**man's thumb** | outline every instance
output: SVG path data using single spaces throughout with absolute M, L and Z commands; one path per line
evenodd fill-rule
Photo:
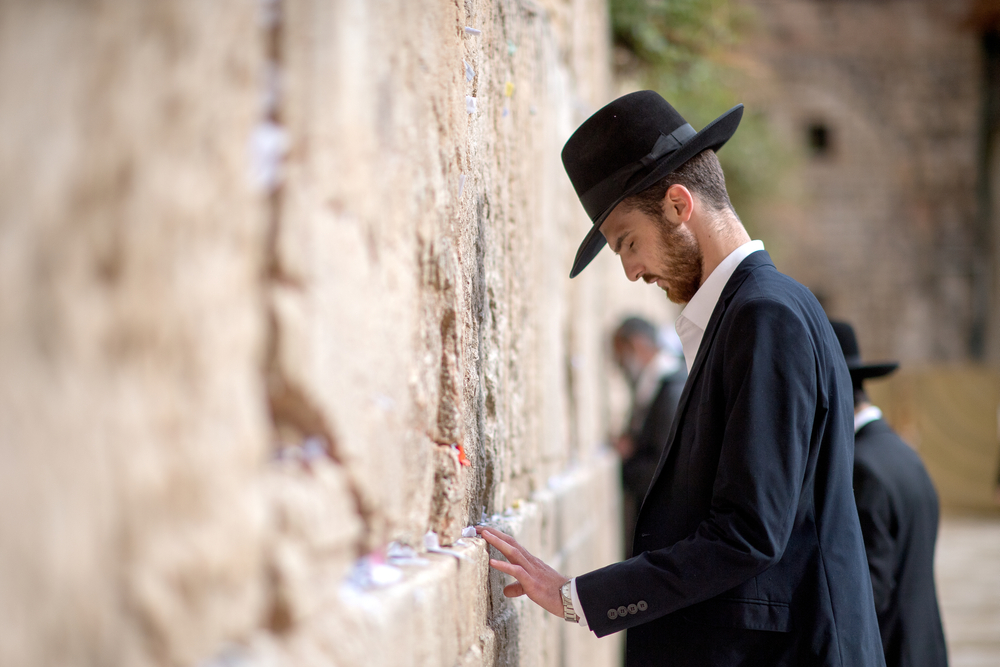
M 520 582 L 515 582 L 508 585 L 504 588 L 504 595 L 509 598 L 521 596 L 525 594 L 523 587 Z

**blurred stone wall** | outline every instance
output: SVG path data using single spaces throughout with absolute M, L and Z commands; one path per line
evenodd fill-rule
M 863 353 L 870 358 L 897 358 L 907 362 L 961 361 L 996 344 L 982 340 L 987 310 L 997 311 L 990 266 L 997 263 L 981 224 L 977 196 L 983 91 L 980 34 L 970 20 L 973 0 L 740 0 L 752 15 L 742 63 L 753 82 L 745 93 L 748 113 L 762 113 L 796 161 L 778 192 L 766 200 L 756 218 L 768 221 L 759 231 L 779 267 L 812 289 L 833 316 L 854 322 Z
M 611 312 L 629 310 L 606 286 L 617 267 L 609 254 L 571 283 L 567 271 L 588 222 L 560 165 L 559 150 L 570 132 L 610 94 L 607 14 L 603 0 L 171 0 L 167 2 L 12 0 L 0 4 L 0 500 L 0 665 L 608 665 L 619 661 L 620 637 L 601 641 L 521 600 L 505 600 L 481 539 L 458 540 L 462 528 L 486 515 L 569 575 L 613 561 L 620 552 L 617 466 L 601 445 L 607 434 L 605 338 Z M 409 561 L 388 558 L 390 542 L 416 549 Z M 447 554 L 425 550 L 425 532 L 435 531 Z

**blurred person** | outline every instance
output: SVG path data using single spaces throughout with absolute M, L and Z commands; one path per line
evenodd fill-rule
M 657 284 L 673 302 L 686 304 L 676 324 L 689 374 L 668 439 L 637 519 L 632 558 L 569 579 L 500 531 L 482 526 L 477 529 L 507 560 L 491 559 L 491 566 L 517 579 L 503 590 L 507 596 L 525 595 L 551 613 L 582 624 L 600 636 L 627 629 L 626 665 L 880 666 L 884 661 L 860 525 L 852 490 L 853 412 L 850 376 L 829 320 L 809 290 L 776 270 L 760 241 L 752 241 L 728 199 L 723 172 L 715 153 L 734 134 L 743 113 L 740 104 L 696 132 L 669 103 L 653 91 L 640 91 L 617 99 L 591 116 L 567 141 L 562 154 L 564 165 L 593 226 L 579 248 L 570 276 L 577 276 L 607 243 L 619 257 L 629 280 Z
M 897 369 L 898 363 L 862 364 L 854 329 L 849 323 L 833 321 L 832 325 L 842 348 L 853 383 L 855 419 L 854 491 L 864 539 L 883 647 L 887 666 L 942 667 L 947 665 L 946 645 L 939 611 L 934 578 L 934 556 L 939 517 L 938 494 L 918 454 L 899 437 L 883 418 L 881 411 L 872 404 L 864 389 L 864 381 L 890 374 Z
M 622 461 L 623 509 L 623 532 L 625 539 L 625 554 L 630 557 L 637 512 L 648 489 L 667 438 L 687 375 L 682 360 L 680 342 L 672 328 L 662 336 L 651 323 L 641 317 L 629 317 L 624 320 L 612 334 L 612 349 L 616 364 L 625 376 L 631 392 L 631 407 L 626 431 L 613 440 L 613 444 Z

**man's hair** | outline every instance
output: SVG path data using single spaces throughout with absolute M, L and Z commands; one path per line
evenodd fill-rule
M 658 346 L 657 330 L 653 324 L 640 317 L 634 316 L 625 319 L 619 326 L 614 333 L 614 337 L 624 340 L 628 340 L 637 337 L 641 337 L 651 342 L 654 346 Z
M 637 210 L 658 219 L 663 215 L 663 199 L 670 186 L 677 184 L 682 185 L 696 195 L 712 210 L 721 211 L 727 208 L 734 212 L 726 189 L 724 174 L 715 152 L 711 149 L 706 149 L 683 164 L 677 169 L 647 189 L 627 198 L 623 202 L 628 209 Z

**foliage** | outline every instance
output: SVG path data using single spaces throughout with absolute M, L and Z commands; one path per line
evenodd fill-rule
M 682 71 L 715 51 L 736 45 L 737 37 L 746 14 L 729 0 L 610 0 L 612 27 L 616 42 L 632 51 L 639 59 L 654 66 L 662 66 Z
M 618 77 L 641 87 L 657 90 L 696 128 L 700 128 L 740 101 L 740 93 L 748 84 L 747 74 L 743 68 L 744 56 L 738 50 L 744 39 L 754 28 L 754 16 L 744 3 L 733 0 L 609 0 Z M 781 176 L 788 167 L 790 158 L 770 132 L 762 114 L 748 107 L 738 132 L 719 154 L 727 176 L 727 186 L 732 200 L 752 235 L 762 230 L 755 219 L 768 199 L 776 194 Z

